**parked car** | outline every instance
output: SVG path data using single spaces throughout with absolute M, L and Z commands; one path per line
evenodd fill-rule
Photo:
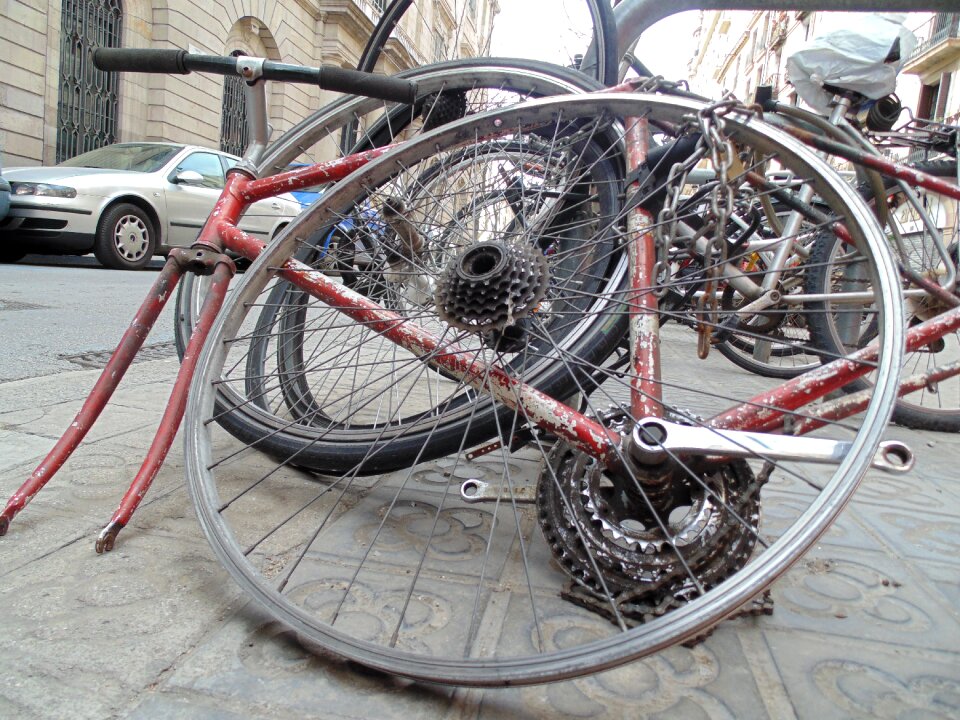
M 9 205 L 10 187 L 9 183 L 2 175 L 2 163 L 0 163 L 0 221 L 1 223 L 8 213 Z M 2 257 L 4 250 L 3 245 L 0 243 L 0 261 L 2 261 Z
M 146 265 L 154 254 L 163 254 L 173 247 L 191 246 L 217 199 L 224 184 L 225 172 L 239 161 L 235 156 L 201 147 L 175 143 L 116 143 L 77 156 L 56 166 L 13 168 L 4 172 L 12 187 L 10 208 L 7 218 L 0 221 L 0 256 L 9 263 L 29 252 L 64 254 L 83 254 L 92 251 L 104 266 L 119 269 L 139 269 Z M 253 203 L 239 223 L 240 228 L 266 241 L 272 239 L 302 208 L 290 194 Z

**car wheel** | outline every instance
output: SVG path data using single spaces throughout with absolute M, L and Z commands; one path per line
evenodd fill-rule
M 94 252 L 100 263 L 109 268 L 130 270 L 143 268 L 152 258 L 157 242 L 156 233 L 152 222 L 145 212 L 135 205 L 124 203 L 110 208 L 101 218 L 95 239 Z

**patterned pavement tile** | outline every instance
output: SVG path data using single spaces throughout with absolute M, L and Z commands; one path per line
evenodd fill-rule
M 768 717 L 764 688 L 751 673 L 751 664 L 740 642 L 742 623 L 737 621 L 723 625 L 703 642 L 691 648 L 676 646 L 655 655 L 609 671 L 578 679 L 541 686 L 484 692 L 479 718 L 485 720 L 503 717 L 519 717 L 545 720 L 558 717 L 581 718 L 686 718 L 747 719 Z M 576 609 L 557 599 L 555 616 L 543 623 L 542 632 L 546 644 L 551 647 L 563 642 L 564 635 L 577 633 L 578 622 Z M 508 625 L 503 628 L 504 637 L 534 642 L 530 630 Z
M 134 366 L 100 427 L 0 542 L 0 717 L 271 718 L 736 718 L 960 718 L 960 520 L 960 484 L 955 481 L 960 438 L 893 429 L 889 436 L 904 439 L 917 451 L 917 470 L 904 477 L 870 472 L 850 506 L 813 552 L 775 585 L 775 615 L 729 621 L 694 648 L 677 647 L 592 677 L 528 688 L 481 690 L 439 688 L 380 675 L 306 649 L 244 598 L 206 546 L 184 491 L 182 450 L 179 440 L 143 506 L 110 555 L 95 556 L 91 543 L 140 465 L 176 362 L 159 360 Z M 400 647 L 427 643 L 469 648 L 475 654 L 561 647 L 596 618 L 553 594 L 559 569 L 540 533 L 532 506 L 469 505 L 458 498 L 459 483 L 469 478 L 500 482 L 499 452 L 467 464 L 433 463 L 385 477 L 374 492 L 372 480 L 358 480 L 349 501 L 364 511 L 333 518 L 323 545 L 307 555 L 291 581 L 291 592 L 322 609 L 337 605 L 349 580 L 349 562 L 370 547 L 370 572 L 357 577 L 340 613 L 358 634 L 373 637 L 394 632 L 398 603 L 410 600 L 413 610 L 397 635 Z M 224 465 L 222 493 L 235 493 L 235 531 L 256 539 L 296 508 L 309 508 L 304 517 L 262 541 L 253 556 L 281 573 L 300 534 L 331 506 L 323 493 L 339 481 L 292 469 L 263 483 L 273 464 L 254 453 L 242 453 Z M 43 381 L 0 384 L 0 493 L 11 493 L 33 468 L 36 458 L 72 418 L 96 373 L 75 371 Z M 809 487 L 801 478 L 787 476 L 764 492 L 764 526 L 775 535 L 798 514 Z M 492 550 L 487 581 L 479 595 L 462 581 L 486 552 L 479 540 L 494 519 L 513 528 Z M 510 481 L 533 487 L 538 471 L 522 453 L 510 458 Z M 523 601 L 518 582 L 544 600 L 539 619 L 512 610 Z M 412 594 L 407 571 L 426 537 L 434 539 Z M 453 607 L 475 606 L 472 627 L 448 622 Z M 725 376 L 742 388 L 751 388 L 752 376 L 734 371 Z M 217 438 L 218 452 L 232 441 Z
M 233 717 L 231 713 L 248 707 L 254 716 L 260 713 L 267 717 L 338 718 L 431 718 L 444 717 L 457 692 L 453 689 L 418 685 L 379 674 L 305 650 L 290 631 L 264 619 L 248 606 L 243 612 L 237 614 L 180 663 L 159 688 L 160 697 L 174 698 L 194 696 L 205 698 L 201 703 L 209 705 L 211 699 L 225 709 L 223 717 Z M 159 700 L 150 697 L 132 716 L 147 719 Z
M 951 513 L 948 505 L 940 513 L 899 510 L 885 507 L 868 508 L 861 504 L 858 508 L 862 521 L 889 546 L 898 557 L 923 560 L 942 559 L 960 563 L 960 516 L 955 512 Z
M 917 577 L 906 564 L 881 552 L 870 552 L 830 546 L 815 549 L 793 567 L 774 587 L 775 608 L 773 616 L 765 619 L 764 627 L 789 628 L 831 636 L 880 641 L 891 647 L 898 646 L 952 651 L 960 638 L 960 625 L 956 618 L 944 613 L 944 604 L 930 584 Z
M 201 638 L 234 601 L 237 593 L 225 584 L 222 571 L 195 539 L 186 541 L 133 532 L 118 550 L 103 556 L 96 555 L 88 543 L 73 543 L 37 560 L 19 572 L 5 574 L 0 591 L 0 667 L 0 694 L 10 703 L 27 711 L 23 716 L 104 718 L 130 702 Z
M 91 551 L 97 534 L 108 521 L 140 466 L 140 457 L 131 452 L 129 444 L 114 444 L 105 441 L 81 446 L 44 488 L 14 520 L 0 548 L 0 575 L 79 540 Z M 178 449 L 171 454 L 171 463 L 162 469 L 134 519 L 122 538 L 130 534 L 151 516 L 147 507 L 176 490 L 182 497 L 181 511 L 172 513 L 183 517 L 187 506 L 186 496 L 182 489 L 183 473 L 177 459 L 179 454 Z M 37 461 L 31 461 L 0 471 L 0 494 L 8 498 L 34 470 Z M 199 538 L 196 523 L 192 522 L 194 533 Z
M 49 438 L 36 435 L 31 432 L 4 429 L 0 423 L 0 474 L 18 466 L 26 460 L 34 460 L 38 463 L 49 451 L 52 444 Z
M 960 716 L 960 676 L 955 653 L 898 647 L 852 638 L 845 640 L 834 638 L 827 640 L 818 633 L 768 629 L 763 632 L 799 720 L 824 720 L 828 718 L 859 718 L 877 720 L 917 718 L 947 720 Z
M 865 477 L 857 491 L 855 498 L 858 506 L 879 506 L 883 508 L 922 512 L 942 512 L 945 504 L 955 499 L 940 486 L 929 481 L 929 475 L 921 474 L 922 466 L 918 471 L 905 475 L 895 475 L 878 472 L 871 472 Z
M 73 422 L 80 408 L 76 402 L 66 402 L 52 406 L 7 412 L 0 415 L 0 424 L 8 429 L 28 429 L 32 433 L 50 438 L 50 447 Z M 147 439 L 144 444 L 148 445 L 163 409 L 151 411 L 117 405 L 112 405 L 105 409 L 102 415 L 88 432 L 85 442 L 93 443 L 103 440 L 115 439 L 132 431 L 146 433 Z

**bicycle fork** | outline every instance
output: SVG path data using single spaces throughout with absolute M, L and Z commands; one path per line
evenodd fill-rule
M 223 191 L 192 248 L 173 250 L 151 289 L 74 420 L 31 475 L 10 498 L 0 516 L 0 537 L 6 534 L 13 519 L 53 477 L 77 448 L 103 411 L 185 273 L 212 276 L 212 281 L 187 347 L 161 421 L 144 461 L 110 520 L 97 537 L 95 548 L 98 553 L 112 550 L 119 532 L 130 520 L 162 466 L 182 421 L 186 406 L 188 389 L 200 352 L 224 299 L 231 279 L 236 272 L 235 263 L 225 254 L 220 227 L 224 224 L 236 224 L 247 204 L 243 196 L 244 185 L 255 176 L 255 162 L 262 154 L 269 136 L 263 79 L 245 85 L 252 141 L 242 161 L 228 173 Z M 258 255 L 264 244 L 250 237 L 252 258 Z
M 112 550 L 118 533 L 128 523 L 159 471 L 172 444 L 183 417 L 187 399 L 187 391 L 200 351 L 224 298 L 230 281 L 236 270 L 233 261 L 217 249 L 204 245 L 197 245 L 190 249 L 173 250 L 158 277 L 74 420 L 32 474 L 10 498 L 0 516 L 0 536 L 5 535 L 12 520 L 55 475 L 80 444 L 101 414 L 148 336 L 161 312 L 186 271 L 212 276 L 212 282 L 184 356 L 172 391 L 155 437 L 139 471 L 124 495 L 118 508 L 97 538 L 95 547 L 98 553 Z

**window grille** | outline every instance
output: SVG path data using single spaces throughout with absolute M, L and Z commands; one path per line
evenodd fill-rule
M 434 36 L 433 59 L 436 62 L 447 59 L 447 43 L 443 33 L 437 32 Z
M 238 156 L 242 156 L 246 149 L 249 142 L 247 123 L 247 116 L 246 99 L 244 91 L 244 80 L 238 75 L 226 75 L 224 79 L 221 117 L 220 150 Z M 244 51 L 236 50 L 230 54 L 236 57 L 244 55 Z
M 98 47 L 120 47 L 122 18 L 121 0 L 64 0 L 61 7 L 60 77 L 57 118 L 56 162 L 61 162 L 82 153 L 117 141 L 118 74 L 95 69 L 91 53 Z

